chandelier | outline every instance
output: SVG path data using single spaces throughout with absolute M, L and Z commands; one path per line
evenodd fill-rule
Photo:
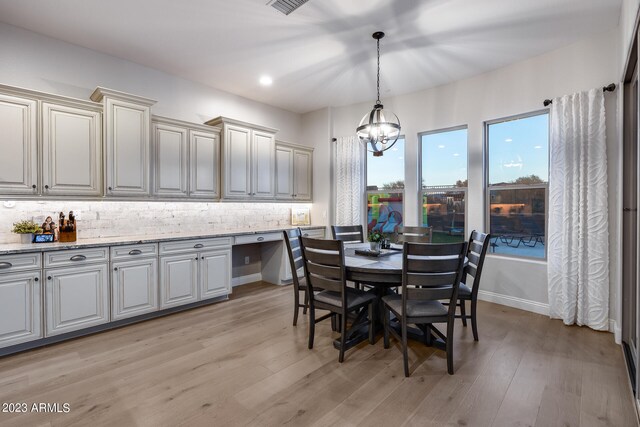
M 377 99 L 373 109 L 364 116 L 356 130 L 358 137 L 366 146 L 368 151 L 371 151 L 375 157 L 382 156 L 384 152 L 393 146 L 399 137 L 401 128 L 399 119 L 394 113 L 384 110 L 380 100 L 380 40 L 385 36 L 384 32 L 376 32 L 371 36 L 376 40 L 377 46 Z

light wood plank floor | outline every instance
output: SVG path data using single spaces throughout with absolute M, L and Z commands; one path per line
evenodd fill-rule
M 471 330 L 456 323 L 455 376 L 447 375 L 445 354 L 412 342 L 410 354 L 412 377 L 404 378 L 398 344 L 385 351 L 380 338 L 374 347 L 365 343 L 349 351 L 343 364 L 337 362 L 338 353 L 331 345 L 334 335 L 327 320 L 317 326 L 315 349 L 306 349 L 307 323 L 303 315 L 297 328 L 291 326 L 293 297 L 290 287 L 278 287 L 261 283 L 237 288 L 230 301 L 0 359 L 0 402 L 70 403 L 71 411 L 66 414 L 0 414 L 1 426 L 71 425 L 84 426 L 177 426 L 271 425 L 454 426 L 636 426 L 636 418 L 628 386 L 620 347 L 614 344 L 613 335 L 565 325 L 545 317 L 489 303 L 480 303 L 479 320 L 480 342 L 474 343 Z

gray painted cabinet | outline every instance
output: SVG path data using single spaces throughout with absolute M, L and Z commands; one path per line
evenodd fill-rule
M 185 254 L 162 256 L 160 258 L 160 307 L 164 309 L 198 301 L 198 257 L 196 253 L 187 253 Z
M 312 199 L 312 176 L 313 150 L 309 148 L 278 142 L 276 145 L 276 198 L 283 200 L 295 200 L 304 201 Z
M 34 271 L 0 274 L 0 348 L 34 340 L 42 337 L 41 322 L 41 273 L 39 269 Z
M 173 197 L 188 197 L 188 130 L 185 128 L 157 122 L 153 124 L 155 169 L 155 177 L 154 192 L 156 195 Z
M 158 261 L 154 253 L 154 257 L 138 259 L 129 259 L 112 262 L 111 274 L 112 320 L 118 320 L 151 312 L 158 310 L 158 282 L 157 277 Z

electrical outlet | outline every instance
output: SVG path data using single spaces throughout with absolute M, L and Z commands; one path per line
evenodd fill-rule
M 250 263 L 250 257 L 248 256 L 247 255 L 244 259 L 244 264 L 247 265 Z

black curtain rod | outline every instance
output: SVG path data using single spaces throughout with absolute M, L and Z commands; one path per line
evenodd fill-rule
M 616 87 L 616 84 L 612 83 L 608 85 L 603 87 L 603 92 L 611 92 L 615 91 Z M 543 101 L 543 105 L 546 107 L 553 103 L 551 99 L 546 99 Z

